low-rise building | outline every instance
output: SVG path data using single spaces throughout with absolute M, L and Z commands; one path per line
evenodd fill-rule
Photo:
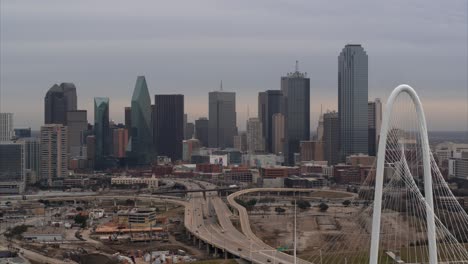
M 448 168 L 449 166 L 448 175 L 450 177 L 455 177 L 457 178 L 468 179 L 468 158 L 451 158 L 450 160 L 449 158 Z
M 128 185 L 145 184 L 150 188 L 157 188 L 158 186 L 158 180 L 154 175 L 150 178 L 138 177 L 129 177 L 125 176 L 117 177 L 113 177 L 111 180 L 111 184 L 114 185 Z
M 156 226 L 156 210 L 153 208 L 134 208 L 130 210 L 118 211 L 118 222 L 119 226 L 131 228 L 147 228 Z
M 305 177 L 292 176 L 284 179 L 284 187 L 289 188 L 321 188 L 326 186 L 327 182 L 324 178 L 320 177 L 305 178 Z

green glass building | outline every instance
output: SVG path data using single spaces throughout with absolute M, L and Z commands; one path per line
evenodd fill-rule
M 129 162 L 135 165 L 146 165 L 152 162 L 154 150 L 153 143 L 152 120 L 151 112 L 152 113 L 151 101 L 145 77 L 143 76 L 138 76 L 134 90 L 131 103 L 131 129 L 130 133 L 131 137 L 130 142 L 130 158 Z
M 109 154 L 111 141 L 110 140 L 109 113 L 109 98 L 105 97 L 94 97 L 94 121 L 95 147 L 95 163 L 97 167 L 102 163 Z

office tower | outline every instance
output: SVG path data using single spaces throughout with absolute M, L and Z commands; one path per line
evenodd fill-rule
M 340 161 L 344 161 L 348 155 L 361 153 L 368 154 L 368 61 L 368 57 L 361 45 L 355 45 L 347 44 L 338 57 L 338 109 L 340 128 Z
M 74 110 L 67 112 L 67 120 L 68 134 L 68 138 L 69 154 L 71 154 L 71 157 L 82 156 L 82 148 L 85 142 L 84 138 L 84 134 L 87 129 L 88 124 L 87 117 L 87 110 Z
M 96 139 L 95 135 L 88 135 L 86 138 L 87 157 L 87 164 L 89 169 L 93 169 L 95 168 L 96 158 Z
M 172 161 L 182 160 L 182 145 L 184 128 L 183 130 L 184 114 L 184 96 L 175 94 L 173 95 L 155 95 L 154 131 L 154 141 L 156 146 L 157 154 L 160 156 L 166 156 L 170 157 Z
M 233 141 L 234 137 L 237 133 L 236 118 L 236 96 L 234 92 L 228 92 L 222 91 L 222 85 L 221 90 L 212 92 L 209 93 L 209 147 L 225 149 L 223 148 L 233 147 Z
M 125 107 L 124 114 L 125 118 L 124 122 L 125 124 L 125 128 L 127 129 L 129 138 L 131 137 L 130 133 L 131 129 L 131 107 Z
M 187 139 L 185 138 L 186 134 L 186 128 L 188 120 L 188 116 L 185 112 L 184 114 L 183 121 L 183 129 L 184 139 Z
M 52 186 L 55 179 L 66 177 L 68 164 L 68 142 L 67 138 L 68 134 L 67 127 L 60 124 L 47 124 L 42 126 L 40 131 L 41 149 L 41 155 L 40 164 L 41 168 L 40 172 L 42 180 L 47 181 L 48 186 Z
M 268 152 L 273 152 L 272 120 L 273 115 L 277 113 L 281 113 L 282 109 L 283 95 L 282 91 L 278 90 L 268 90 L 265 92 L 260 92 L 258 99 L 258 114 L 259 118 L 262 123 L 263 136 L 265 139 L 265 150 Z
M 66 124 L 66 112 L 69 111 L 77 110 L 77 101 L 76 88 L 73 83 L 61 83 L 60 85 L 54 84 L 48 91 L 44 99 L 45 115 L 45 124 Z
M 25 178 L 25 163 L 24 142 L 10 142 L 4 141 L 0 143 L 0 194 L 7 194 L 22 193 L 24 192 Z
M 31 128 L 15 128 L 14 131 L 14 138 L 16 139 L 27 138 L 31 137 Z
M 246 132 L 242 132 L 238 135 L 234 136 L 233 141 L 233 148 L 238 150 L 242 152 L 244 152 L 248 150 L 247 141 L 247 134 Z
M 40 178 L 40 162 L 41 156 L 40 142 L 38 138 L 34 138 L 28 137 L 30 138 L 21 138 L 19 141 L 24 142 L 25 156 L 26 181 L 26 184 L 35 184 Z
M 5 141 L 9 141 L 13 138 L 14 134 L 13 123 L 13 113 L 0 113 L 0 142 Z
M 301 141 L 300 144 L 300 155 L 301 161 L 322 161 L 324 160 L 323 147 L 323 143 L 322 141 L 318 141 L 314 140 L 316 141 Z
M 317 130 L 317 136 L 316 136 L 318 141 L 322 141 L 323 139 L 323 128 L 324 130 L 323 125 L 323 117 L 322 108 L 321 110 L 318 123 Z
M 103 163 L 104 159 L 109 155 L 110 145 L 111 144 L 110 137 L 111 137 L 109 123 L 109 98 L 105 97 L 94 97 L 94 124 L 95 146 L 95 166 L 100 167 Z
M 189 122 L 185 124 L 184 134 L 184 138 L 185 140 L 190 139 L 194 136 L 194 133 L 195 127 L 194 123 L 190 122 Z
M 117 128 L 113 129 L 113 156 L 117 158 L 124 158 L 126 155 L 126 148 L 128 144 L 128 130 L 125 128 Z
M 186 162 L 190 162 L 191 160 L 192 154 L 198 151 L 200 148 L 201 147 L 200 142 L 198 139 L 189 139 L 183 141 L 183 161 Z
M 275 154 L 279 154 L 283 153 L 284 141 L 284 132 L 285 126 L 284 115 L 280 113 L 277 113 L 273 115 L 272 120 L 272 152 Z
M 339 161 L 339 122 L 338 113 L 334 111 L 335 112 L 328 112 L 323 115 L 324 123 L 323 143 L 324 149 L 324 158 L 328 163 L 330 165 L 336 165 Z
M 382 104 L 379 98 L 376 98 L 375 101 L 368 102 L 368 152 L 369 156 L 377 156 L 377 150 L 379 142 L 380 132 L 382 120 Z
M 264 152 L 265 148 L 265 147 L 262 130 L 262 124 L 258 118 L 249 118 L 247 121 L 247 147 L 249 152 L 252 153 L 259 153 Z
M 131 103 L 131 132 L 130 130 L 131 138 L 131 158 L 135 165 L 146 165 L 151 163 L 153 159 L 154 148 L 153 145 L 153 133 L 151 100 L 146 81 L 145 76 L 138 76 L 137 79 L 134 90 Z
M 199 140 L 201 145 L 202 146 L 207 147 L 208 145 L 209 122 L 206 117 L 202 117 L 196 120 L 195 121 L 195 138 Z
M 294 164 L 294 154 L 301 152 L 299 147 L 300 141 L 309 140 L 310 136 L 310 79 L 306 77 L 306 73 L 299 72 L 297 60 L 296 62 L 296 71 L 292 73 L 288 73 L 286 77 L 281 77 L 281 90 L 283 94 L 284 102 L 283 100 L 284 106 L 282 110 L 285 120 L 285 131 L 284 153 L 285 163 L 289 165 Z

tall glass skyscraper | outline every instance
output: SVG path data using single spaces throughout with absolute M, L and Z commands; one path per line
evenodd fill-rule
M 152 160 L 154 151 L 153 142 L 152 112 L 151 101 L 145 77 L 143 76 L 138 76 L 135 86 L 131 102 L 131 129 L 130 133 L 131 139 L 131 146 L 130 161 L 136 165 L 144 165 L 149 164 Z
M 158 155 L 171 157 L 172 161 L 182 160 L 182 155 L 184 135 L 184 95 L 178 94 L 170 94 L 168 95 L 155 95 L 155 106 L 153 115 L 154 119 L 154 141 Z
M 294 153 L 300 153 L 300 141 L 306 141 L 310 139 L 310 79 L 306 77 L 306 74 L 298 71 L 298 67 L 296 65 L 296 71 L 292 73 L 287 74 L 287 76 L 281 77 L 281 90 L 284 98 L 282 111 L 285 118 L 284 141 L 284 149 L 283 147 L 285 163 L 289 165 L 294 165 Z
M 233 143 L 234 137 L 237 133 L 236 118 L 236 97 L 234 92 L 226 92 L 221 90 L 212 92 L 209 93 L 209 142 L 209 147 L 219 148 L 223 149 L 224 148 L 233 147 Z
M 109 123 L 109 98 L 105 97 L 94 97 L 94 123 L 95 145 L 95 164 L 98 168 L 103 162 L 104 158 L 111 154 L 109 153 L 111 141 L 111 137 Z
M 340 160 L 343 162 L 348 155 L 361 153 L 368 154 L 368 57 L 365 51 L 361 45 L 351 44 L 347 44 L 343 49 L 338 58 L 338 110 L 340 129 Z
M 77 110 L 77 99 L 76 88 L 73 83 L 61 83 L 60 85 L 54 84 L 48 91 L 44 99 L 45 115 L 45 124 L 61 124 L 66 125 L 66 115 L 67 111 L 72 111 Z

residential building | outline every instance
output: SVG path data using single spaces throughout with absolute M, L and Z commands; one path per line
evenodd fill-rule
M 265 151 L 265 142 L 263 137 L 262 128 L 262 124 L 258 118 L 249 118 L 247 121 L 247 148 L 250 153 L 260 153 Z
M 14 134 L 13 123 L 13 113 L 0 113 L 0 142 L 5 141 L 9 141 L 13 138 Z
M 41 169 L 40 175 L 42 180 L 51 186 L 56 179 L 67 177 L 68 155 L 68 131 L 66 126 L 59 124 L 47 124 L 41 127 L 40 135 L 41 145 L 41 155 L 40 163 Z

